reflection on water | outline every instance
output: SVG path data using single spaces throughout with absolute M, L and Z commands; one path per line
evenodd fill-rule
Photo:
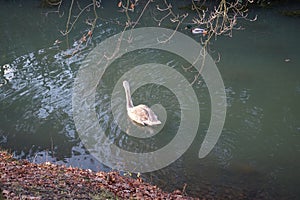
M 187 192 L 194 195 L 219 194 L 226 188 L 233 188 L 238 191 L 245 191 L 250 199 L 257 198 L 262 194 L 269 198 L 294 198 L 300 195 L 298 190 L 299 178 L 300 131 L 299 120 L 300 85 L 299 76 L 300 69 L 298 32 L 299 34 L 299 19 L 281 17 L 276 10 L 257 11 L 260 17 L 257 22 L 244 24 L 247 30 L 235 33 L 233 38 L 219 38 L 214 46 L 222 55 L 222 59 L 218 66 L 223 77 L 227 96 L 228 110 L 224 130 L 214 150 L 204 159 L 197 159 L 198 152 L 208 127 L 210 116 L 210 103 L 209 96 L 205 83 L 193 85 L 199 100 L 201 118 L 198 134 L 193 144 L 183 156 L 169 166 L 159 171 L 142 175 L 148 180 L 167 190 L 181 189 L 187 183 Z M 71 47 L 65 51 L 64 44 L 53 44 L 59 36 L 56 25 L 60 19 L 41 17 L 40 7 L 30 12 L 6 2 L 0 9 L 0 15 L 8 16 L 6 21 L 1 21 L 0 29 L 5 31 L 1 32 L 0 61 L 0 147 L 11 150 L 17 158 L 26 158 L 35 162 L 53 161 L 96 170 L 109 170 L 90 155 L 81 143 L 74 125 L 71 105 L 73 81 L 81 62 L 96 44 L 121 30 L 119 25 L 100 20 L 95 30 L 93 40 L 87 45 L 80 46 L 80 52 L 70 57 L 77 45 L 79 35 L 75 35 Z M 123 132 L 113 119 L 121 116 L 112 116 L 110 104 L 111 95 L 115 84 L 124 73 L 135 66 L 154 60 L 174 68 L 191 80 L 194 76 L 181 69 L 187 62 L 172 55 L 151 50 L 147 50 L 123 56 L 109 67 L 97 88 L 95 106 L 100 124 L 110 139 L 121 148 L 135 152 L 149 152 L 160 148 L 171 141 L 177 131 L 180 119 L 180 106 L 174 94 L 165 87 L 148 84 L 132 93 L 135 104 L 145 103 L 151 105 L 158 103 L 162 104 L 168 114 L 166 124 L 158 134 L 150 138 L 135 138 Z M 30 27 L 23 36 L 19 27 L 25 30 L 24 23 Z M 7 7 L 13 10 L 20 14 L 9 15 Z M 48 23 L 44 31 L 41 27 L 43 21 Z M 113 16 L 112 12 L 104 10 L 118 20 L 120 15 Z M 154 23 L 147 14 L 144 19 Z M 7 26 L 14 22 L 19 22 L 14 26 Z M 39 34 L 35 33 L 39 27 Z

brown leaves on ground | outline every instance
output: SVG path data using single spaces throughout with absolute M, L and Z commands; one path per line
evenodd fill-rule
M 95 172 L 78 168 L 67 167 L 63 165 L 56 165 L 48 162 L 40 164 L 31 163 L 25 160 L 19 160 L 13 159 L 11 155 L 5 152 L 0 151 L 0 187 L 2 190 L 2 195 L 8 199 L 33 199 L 31 200 L 41 199 L 119 199 L 193 199 L 192 198 L 184 196 L 181 191 L 177 190 L 172 193 L 168 193 L 164 192 L 156 186 L 146 183 L 140 178 L 135 179 L 122 176 L 117 172 L 111 172 L 107 173 L 103 172 Z

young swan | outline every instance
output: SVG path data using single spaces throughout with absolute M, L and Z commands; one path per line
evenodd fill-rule
M 145 126 L 146 125 L 152 126 L 161 124 L 161 121 L 158 120 L 157 117 L 153 111 L 147 106 L 142 104 L 137 106 L 133 106 L 133 103 L 131 98 L 130 89 L 128 81 L 123 81 L 123 86 L 125 90 L 126 96 L 126 103 L 127 113 L 129 117 L 129 118 L 138 123 Z

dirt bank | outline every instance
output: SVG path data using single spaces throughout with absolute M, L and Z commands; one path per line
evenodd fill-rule
M 31 163 L 25 160 L 17 160 L 12 157 L 12 155 L 4 151 L 0 151 L 0 185 L 2 196 L 0 199 L 80 199 L 193 199 L 193 198 L 185 196 L 179 190 L 169 193 L 163 191 L 157 187 L 144 182 L 141 178 L 133 179 L 135 178 L 121 176 L 118 172 L 111 172 L 107 173 L 103 172 L 95 172 L 78 168 L 67 167 L 63 165 L 56 165 L 48 162 L 40 164 Z

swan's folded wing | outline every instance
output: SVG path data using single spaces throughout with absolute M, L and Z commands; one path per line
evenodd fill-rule
M 139 123 L 145 125 L 143 124 L 152 125 L 157 125 L 162 123 L 158 120 L 156 115 L 155 114 L 148 106 L 144 105 L 139 105 L 129 109 L 128 114 L 131 119 Z
M 144 110 L 146 110 L 148 117 L 147 123 L 145 120 L 144 124 L 145 123 L 149 125 L 156 125 L 161 124 L 161 121 L 159 121 L 157 116 L 149 107 L 145 105 L 140 105 L 142 106 Z
M 143 105 L 138 105 L 140 106 L 136 106 L 131 109 L 130 108 L 130 112 L 131 112 L 133 116 L 134 114 L 136 119 L 137 118 L 141 121 L 145 121 L 149 120 L 149 116 L 147 111 L 148 110 L 144 108 L 147 106 Z

